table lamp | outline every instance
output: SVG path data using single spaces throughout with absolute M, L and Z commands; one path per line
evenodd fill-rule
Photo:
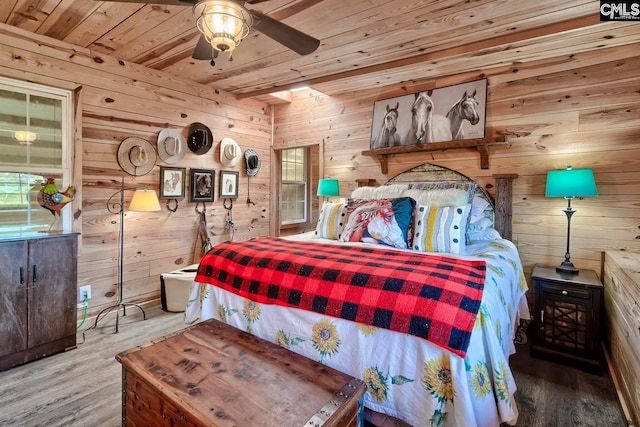
M 592 169 L 573 169 L 569 165 L 566 170 L 556 170 L 548 171 L 547 175 L 545 197 L 563 197 L 568 201 L 567 209 L 563 210 L 567 217 L 567 237 L 565 259 L 556 269 L 558 272 L 565 273 L 576 274 L 580 271 L 572 264 L 570 257 L 570 231 L 571 217 L 575 211 L 571 206 L 572 199 L 598 195 Z

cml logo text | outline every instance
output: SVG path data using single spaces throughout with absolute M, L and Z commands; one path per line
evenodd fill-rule
M 640 2 L 636 1 L 620 1 L 616 2 L 604 1 L 600 0 L 600 20 L 603 21 L 630 21 L 628 20 L 640 21 Z

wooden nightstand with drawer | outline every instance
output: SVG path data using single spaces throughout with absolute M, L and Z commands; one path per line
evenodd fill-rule
M 559 273 L 553 266 L 536 265 L 531 273 L 535 288 L 535 319 L 532 350 L 532 356 L 554 356 L 575 361 L 589 368 L 601 369 L 602 355 L 600 344 L 600 332 L 603 286 L 595 271 L 582 269 L 576 274 Z

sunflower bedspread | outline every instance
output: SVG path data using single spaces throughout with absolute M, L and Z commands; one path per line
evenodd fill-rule
M 246 292 L 241 295 L 206 283 L 195 282 L 185 315 L 188 323 L 215 318 L 366 381 L 365 406 L 374 411 L 396 417 L 414 426 L 497 426 L 502 422 L 513 423 L 517 418 L 517 410 L 513 396 L 516 388 L 508 363 L 508 356 L 514 352 L 513 340 L 517 319 L 528 317 L 525 295 L 527 286 L 516 249 L 510 241 L 498 240 L 469 244 L 467 256 L 455 257 L 467 261 L 486 261 L 486 274 L 480 305 L 464 357 L 417 336 L 331 316 L 327 314 L 269 303 L 265 299 L 253 298 Z M 369 263 L 377 259 L 365 259 L 371 245 L 353 244 L 354 253 Z M 328 252 L 338 253 L 339 247 L 332 246 Z M 443 258 L 442 254 L 434 254 L 434 258 Z

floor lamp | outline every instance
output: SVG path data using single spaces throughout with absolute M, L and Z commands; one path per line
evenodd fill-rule
M 574 266 L 570 258 L 570 228 L 572 215 L 576 212 L 571 206 L 572 199 L 598 195 L 592 169 L 573 169 L 569 165 L 566 170 L 558 170 L 548 171 L 547 176 L 545 195 L 547 197 L 563 197 L 567 200 L 568 206 L 564 211 L 567 218 L 567 235 L 565 259 L 560 265 L 556 267 L 556 271 L 563 273 L 575 274 L 579 273 L 579 269 Z
M 126 307 L 131 306 L 136 307 L 141 310 L 144 319 L 146 319 L 146 314 L 142 307 L 137 304 L 123 302 L 123 286 L 124 236 L 124 195 L 125 189 L 123 176 L 121 184 L 121 189 L 110 197 L 107 202 L 107 208 L 110 213 L 119 214 L 119 230 L 118 274 L 118 299 L 117 303 L 104 309 L 97 315 L 94 326 L 97 327 L 99 320 L 104 316 L 115 310 L 116 316 L 115 333 L 118 333 L 120 308 L 123 312 L 123 316 L 126 316 Z M 161 210 L 157 195 L 154 190 L 142 189 L 136 189 L 129 205 L 129 210 L 142 212 L 157 211 Z M 119 196 L 119 202 L 117 201 L 116 196 Z

